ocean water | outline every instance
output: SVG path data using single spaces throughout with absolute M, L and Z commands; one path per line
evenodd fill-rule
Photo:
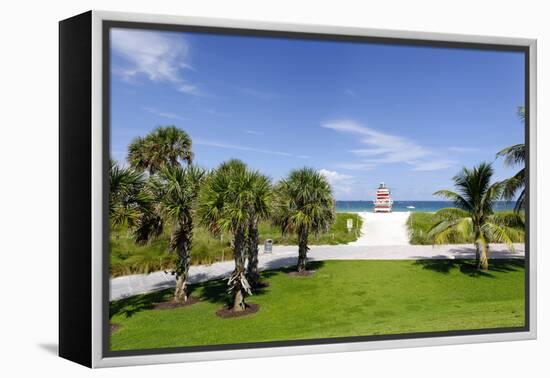
M 391 211 L 398 212 L 414 211 L 425 212 L 434 212 L 444 208 L 454 207 L 453 203 L 449 201 L 394 201 Z M 336 212 L 373 212 L 373 201 L 336 201 Z M 495 206 L 495 210 L 513 210 L 515 203 L 512 201 L 498 201 Z

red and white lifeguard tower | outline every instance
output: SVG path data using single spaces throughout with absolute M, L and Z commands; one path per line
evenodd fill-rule
M 374 212 L 385 212 L 387 213 L 392 211 L 392 207 L 393 201 L 390 195 L 390 191 L 383 182 L 382 182 L 377 190 L 375 200 L 373 201 L 374 207 Z

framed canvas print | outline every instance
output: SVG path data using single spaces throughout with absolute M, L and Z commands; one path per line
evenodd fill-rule
M 443 34 L 91 11 L 60 22 L 60 356 L 90 367 L 112 366 L 528 339 L 536 338 L 536 40 Z

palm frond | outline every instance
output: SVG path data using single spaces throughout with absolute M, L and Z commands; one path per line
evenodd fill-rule
M 517 198 L 515 206 L 514 211 L 519 213 L 520 212 L 523 210 L 525 210 L 525 200 L 526 202 L 525 195 L 525 188 L 523 188 Z
M 521 232 L 517 229 L 489 222 L 485 222 L 482 227 L 482 231 L 485 236 L 486 234 L 486 239 L 492 242 L 497 243 L 506 243 L 511 251 L 514 251 L 514 240 L 518 240 L 521 236 Z
M 525 220 L 524 215 L 516 212 L 511 212 L 499 212 L 491 215 L 488 219 L 490 222 L 501 226 L 513 228 L 520 230 L 525 230 Z
M 164 223 L 163 219 L 160 215 L 153 213 L 142 213 L 133 229 L 134 238 L 137 244 L 145 244 L 151 240 L 158 238 L 162 233 L 164 227 Z
M 443 197 L 453 202 L 457 208 L 468 211 L 472 210 L 472 205 L 468 201 L 468 200 L 463 197 L 459 194 L 455 192 L 448 190 L 438 190 L 440 191 L 436 191 L 433 195 Z
M 525 188 L 525 170 L 521 168 L 521 170 L 514 175 L 514 176 L 502 181 L 503 185 L 503 191 L 502 195 L 505 200 L 511 200 L 515 198 L 518 192 Z
M 517 109 L 517 114 L 519 119 L 523 122 L 525 122 L 526 116 L 526 111 L 525 106 L 519 106 Z
M 507 147 L 501 150 L 497 153 L 497 157 L 504 157 L 505 164 L 509 166 L 524 165 L 526 161 L 526 151 L 525 144 L 518 144 L 511 146 Z
M 193 160 L 192 145 L 191 139 L 186 132 L 173 126 L 168 126 L 157 128 L 144 137 L 135 138 L 129 145 L 127 159 L 128 163 L 137 170 L 142 171 L 148 171 L 151 175 L 157 172 L 165 166 L 172 167 L 180 165 L 180 160 L 187 164 L 191 164 Z
M 469 216 L 469 212 L 465 210 L 458 208 L 445 208 L 438 210 L 435 214 L 438 218 L 442 219 L 451 220 L 459 218 L 464 218 Z
M 319 233 L 328 230 L 334 221 L 335 217 L 335 205 L 331 187 L 325 177 L 313 169 L 309 168 L 303 168 L 291 172 L 288 177 L 280 182 L 275 189 L 273 219 L 274 224 L 280 226 L 283 233 L 296 233 L 300 230 L 305 230 L 306 233 Z
M 469 216 L 464 218 L 444 219 L 436 223 L 428 232 L 428 237 L 433 240 L 433 244 L 445 244 L 452 243 L 460 237 L 468 239 L 471 238 L 472 232 L 472 220 Z

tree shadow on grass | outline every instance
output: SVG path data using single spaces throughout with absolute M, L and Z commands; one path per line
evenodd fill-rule
M 227 279 L 216 280 L 207 282 L 202 284 L 202 290 L 199 296 L 200 300 L 218 304 L 223 305 L 227 305 L 231 304 L 231 297 L 227 290 L 228 290 Z M 257 296 L 262 295 L 266 293 L 269 287 L 259 287 L 252 290 L 253 296 Z M 261 274 L 262 281 L 274 275 L 270 272 L 265 272 Z M 248 295 L 247 298 L 251 298 Z
M 414 265 L 420 265 L 424 269 L 430 270 L 448 275 L 452 269 L 459 269 L 459 271 L 472 277 L 481 277 L 496 278 L 492 272 L 511 272 L 526 268 L 525 267 L 525 263 L 523 259 L 498 259 L 489 261 L 489 271 L 484 271 L 478 270 L 475 260 L 453 259 L 420 259 L 415 261 Z
M 114 301 L 110 303 L 110 319 L 116 315 L 121 315 L 128 318 L 143 310 L 152 310 L 156 303 L 162 302 L 170 299 L 173 294 L 173 288 L 170 288 L 145 294 L 138 295 Z M 199 284 L 189 285 L 189 295 L 195 294 L 200 300 L 222 305 L 226 304 L 230 304 L 231 297 L 227 292 L 227 279 L 218 279 Z M 260 272 L 261 280 L 265 281 L 279 273 L 285 273 L 292 272 L 296 270 L 295 266 Z M 310 261 L 307 265 L 308 270 L 319 270 L 324 266 L 324 261 Z M 269 287 L 261 287 L 253 289 L 253 296 L 259 296 L 265 294 L 269 289 Z M 202 290 L 197 289 L 202 288 Z
M 167 300 L 173 293 L 172 289 L 162 290 L 146 294 L 138 295 L 114 301 L 110 303 L 110 319 L 115 315 L 122 315 L 128 318 L 143 310 L 153 309 L 155 303 L 161 302 Z
M 227 305 L 231 304 L 231 297 L 227 291 L 227 279 L 220 279 L 207 282 L 202 284 L 202 290 L 199 299 L 205 301 L 222 305 Z M 286 267 L 260 272 L 261 281 L 267 281 L 272 277 L 280 273 L 287 273 L 296 271 L 295 265 L 290 267 Z M 324 265 L 324 261 L 310 261 L 307 265 L 307 270 L 320 270 Z M 259 287 L 252 290 L 253 296 L 247 296 L 247 298 L 253 298 L 256 296 L 260 296 L 269 291 L 269 286 L 265 287 Z
M 308 261 L 306 265 L 306 270 L 311 271 L 316 271 L 322 269 L 325 264 L 325 262 L 320 260 L 321 261 Z M 295 265 L 293 266 L 284 267 L 273 271 L 273 272 L 277 272 L 288 273 L 296 272 L 297 270 L 296 266 Z

